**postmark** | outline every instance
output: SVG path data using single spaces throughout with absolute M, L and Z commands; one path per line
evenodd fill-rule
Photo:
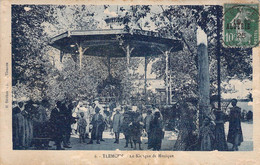
M 257 4 L 224 4 L 224 17 L 223 34 L 224 46 L 227 47 L 231 47 L 250 48 L 255 47 L 259 45 L 259 5 Z

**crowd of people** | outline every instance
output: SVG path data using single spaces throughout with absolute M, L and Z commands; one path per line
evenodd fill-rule
M 84 143 L 87 145 L 94 144 L 100 144 L 103 140 L 103 133 L 105 130 L 109 130 L 113 132 L 115 136 L 115 142 L 113 143 L 119 144 L 120 133 L 124 133 L 125 143 L 125 148 L 127 148 L 130 142 L 131 148 L 137 149 L 137 144 L 140 151 L 142 148 L 142 143 L 141 136 L 145 133 L 148 137 L 148 149 L 160 150 L 164 132 L 162 116 L 159 110 L 154 107 L 150 109 L 133 108 L 130 106 L 125 106 L 115 105 L 110 107 L 110 109 L 101 105 L 97 99 L 93 103 L 85 102 L 77 102 L 66 99 L 62 101 L 57 101 L 55 106 L 51 110 L 47 99 L 40 102 L 27 101 L 26 103 L 20 101 L 13 109 L 13 149 L 29 149 L 30 147 L 34 147 L 38 149 L 49 149 L 49 141 L 54 141 L 57 150 L 62 150 L 66 148 L 71 148 L 70 139 L 72 134 L 78 135 L 79 139 L 79 143 Z
M 103 133 L 105 129 L 109 129 L 114 132 L 115 139 L 114 143 L 119 144 L 120 133 L 124 133 L 125 143 L 125 147 L 126 149 L 130 143 L 131 148 L 137 149 L 138 144 L 138 149 L 142 150 L 141 143 L 141 137 L 145 132 L 148 136 L 148 149 L 160 150 L 163 137 L 157 135 L 160 131 L 160 135 L 163 135 L 163 131 L 162 116 L 158 109 L 146 109 L 144 114 L 144 109 L 140 110 L 133 110 L 133 108 L 129 106 L 116 106 L 110 110 L 108 107 L 102 107 L 97 100 L 94 103 L 90 104 L 88 102 L 79 104 L 75 109 L 72 115 L 77 119 L 76 123 L 72 125 L 73 131 L 71 131 L 79 134 L 79 143 L 84 143 L 86 138 L 90 139 L 87 144 L 100 144 L 101 141 L 104 141 L 103 137 Z M 91 135 L 89 138 L 89 134 Z
M 28 149 L 33 146 L 37 149 L 50 149 L 49 142 L 54 141 L 57 150 L 62 150 L 66 148 L 71 148 L 70 138 L 72 134 L 79 136 L 79 142 L 83 145 L 100 144 L 103 140 L 103 133 L 105 130 L 109 130 L 114 133 L 115 139 L 114 143 L 119 144 L 120 133 L 123 133 L 125 141 L 125 148 L 132 147 L 130 148 L 142 150 L 142 136 L 146 135 L 148 139 L 147 143 L 149 147 L 146 149 L 160 150 L 163 138 L 164 138 L 164 126 L 163 117 L 159 109 L 154 106 L 148 108 L 144 107 L 121 106 L 115 103 L 109 107 L 101 105 L 97 99 L 92 102 L 78 102 L 67 99 L 61 101 L 57 101 L 55 106 L 51 108 L 50 104 L 46 99 L 41 102 L 26 101 L 26 103 L 22 102 L 17 103 L 17 106 L 13 106 L 13 149 Z M 243 142 L 243 138 L 241 126 L 241 109 L 237 105 L 237 100 L 233 98 L 229 116 L 228 117 L 229 125 L 229 132 L 227 138 L 227 142 L 233 144 L 233 150 L 238 150 L 238 146 Z M 211 118 L 206 117 L 199 131 L 201 136 L 200 138 L 201 146 L 201 150 L 212 150 L 212 144 L 217 136 L 215 132 L 218 124 L 215 124 L 214 131 L 212 125 Z
M 69 148 L 69 144 L 71 132 L 71 124 L 76 122 L 76 119 L 72 117 L 72 110 L 75 105 L 75 103 L 64 100 L 63 102 L 59 101 L 57 102 L 55 107 L 54 107 L 49 115 L 48 114 L 50 106 L 49 102 L 46 99 L 41 102 L 34 102 L 30 100 L 26 102 L 18 102 L 17 106 L 13 107 L 12 123 L 13 135 L 13 149 L 28 149 L 34 146 L 39 149 L 46 149 L 51 146 L 49 146 L 49 141 L 52 140 L 56 143 L 57 149 L 61 149 L 61 142 L 63 142 L 63 146 Z

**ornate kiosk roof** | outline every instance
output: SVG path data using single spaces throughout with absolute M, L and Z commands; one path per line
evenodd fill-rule
M 161 50 L 169 50 L 173 52 L 182 50 L 183 46 L 182 41 L 173 39 L 159 37 L 159 34 L 154 32 L 148 31 L 138 30 L 134 29 L 130 32 L 124 29 L 107 29 L 105 30 L 80 30 L 68 31 L 64 33 L 60 34 L 56 36 L 51 39 L 49 44 L 54 47 L 66 53 L 77 53 L 77 44 L 80 43 L 82 47 L 88 48 L 83 55 L 96 56 L 123 57 L 127 55 L 126 54 L 123 48 L 127 43 L 130 47 L 134 48 L 131 53 L 131 57 L 156 56 L 162 54 Z

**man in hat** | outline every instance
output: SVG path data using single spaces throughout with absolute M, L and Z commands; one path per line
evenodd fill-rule
M 100 110 L 100 112 L 103 116 L 104 110 L 103 106 L 99 103 L 99 99 L 97 97 L 94 101 L 95 107 L 98 107 Z
M 113 127 L 113 130 L 115 134 L 115 142 L 113 142 L 119 144 L 120 127 L 122 123 L 121 118 L 120 109 L 118 108 L 116 108 L 116 113 L 113 117 L 113 125 L 112 123 Z
M 71 130 L 72 113 L 71 113 L 69 108 L 68 107 L 67 103 L 69 102 L 68 98 L 65 98 L 61 103 L 61 105 L 59 109 L 60 109 L 60 114 L 62 117 L 64 124 L 63 122 L 62 129 L 62 135 L 63 147 L 66 148 L 72 148 L 69 146 L 69 142 Z
M 131 129 L 130 123 L 133 121 L 133 113 L 130 111 L 126 111 L 123 115 L 124 118 L 123 119 L 121 126 L 121 130 L 123 133 L 125 137 L 126 142 L 126 146 L 125 144 L 124 148 L 127 148 L 129 143 L 130 143 L 131 147 L 132 148 L 133 148 L 133 144 L 132 141 L 133 143 Z
M 134 122 L 130 123 L 131 129 L 132 138 L 134 143 L 134 151 L 136 148 L 136 143 L 140 144 L 139 145 L 139 150 L 142 150 L 141 145 L 142 142 L 141 141 L 142 132 L 144 124 L 143 126 L 143 124 L 140 120 L 139 115 L 140 117 L 140 113 L 139 112 L 135 112 L 133 119 L 133 121 Z
M 65 120 L 64 141 L 64 148 L 71 148 L 70 143 L 70 139 L 72 130 L 71 125 L 75 123 L 76 123 L 76 117 L 75 119 L 72 115 L 72 112 L 74 108 L 76 105 L 71 100 L 67 99 L 66 102 L 67 102 L 67 106 L 63 107 L 65 108 L 64 111 Z
M 99 107 L 95 107 L 95 112 L 97 112 L 93 115 L 91 123 L 93 126 L 91 133 L 91 139 L 89 143 L 87 144 L 93 144 L 93 140 L 97 140 L 97 144 L 100 144 L 101 137 L 102 131 L 102 127 L 101 129 L 103 122 L 104 124 L 104 119 L 102 115 L 100 113 L 100 109 Z
M 94 108 L 98 107 L 100 110 L 100 112 L 99 112 L 103 117 L 104 119 L 105 113 L 104 115 L 104 110 L 103 106 L 99 103 L 99 99 L 97 98 L 95 98 L 94 101 L 95 107 Z M 106 125 L 105 118 L 104 121 L 101 125 L 99 131 L 100 129 L 101 133 L 100 141 L 105 141 L 103 138 L 103 133 L 105 129 Z
M 64 129 L 63 127 L 65 120 L 64 116 L 63 116 L 61 108 L 62 108 L 62 102 L 57 100 L 56 107 L 52 110 L 50 118 L 50 122 L 52 126 L 53 130 L 52 128 L 53 139 L 55 142 L 57 151 L 58 150 L 65 150 L 61 147 L 61 143 L 63 139 L 63 135 Z

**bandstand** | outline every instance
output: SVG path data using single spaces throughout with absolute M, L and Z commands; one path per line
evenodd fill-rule
M 174 39 L 161 37 L 159 33 L 134 29 L 130 30 L 122 29 L 105 29 L 101 30 L 80 30 L 68 31 L 64 33 L 60 34 L 56 36 L 51 39 L 49 44 L 60 51 L 60 60 L 62 63 L 62 58 L 66 53 L 71 54 L 75 62 L 79 63 L 79 70 L 82 69 L 82 55 L 91 56 L 95 56 L 104 57 L 108 59 L 108 71 L 110 76 L 110 62 L 111 58 L 125 58 L 127 62 L 127 68 L 129 68 L 131 57 L 139 57 L 145 59 L 144 68 L 145 77 L 144 84 L 144 92 L 146 97 L 147 85 L 147 68 L 148 62 L 147 58 L 151 56 L 155 56 L 164 55 L 166 59 L 166 70 L 165 68 L 166 79 L 165 86 L 167 99 L 166 100 L 167 104 L 169 104 L 171 99 L 171 93 L 169 73 L 169 53 L 174 52 L 180 51 L 183 49 L 183 45 L 181 41 Z

